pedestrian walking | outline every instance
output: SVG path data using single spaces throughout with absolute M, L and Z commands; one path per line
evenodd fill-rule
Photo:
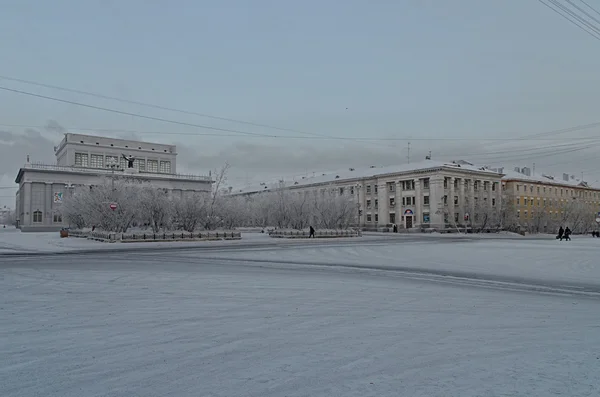
M 564 230 L 562 226 L 560 226 L 557 237 L 556 238 L 557 240 L 558 238 L 561 242 L 564 234 Z
M 315 238 L 315 230 L 311 225 L 309 228 L 309 238 Z
M 569 228 L 570 227 L 566 227 L 565 231 L 564 232 L 564 237 L 566 241 L 570 241 L 571 240 L 570 236 L 572 232 L 571 231 Z

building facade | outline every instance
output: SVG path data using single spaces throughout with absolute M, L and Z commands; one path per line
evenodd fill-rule
M 537 176 L 516 171 L 508 171 L 502 179 L 504 200 L 506 204 L 505 224 L 507 228 L 514 228 L 527 231 L 554 233 L 560 226 L 569 227 L 575 232 L 582 233 L 597 228 L 596 219 L 600 214 L 600 187 L 591 185 L 575 176 L 566 174 L 560 179 L 556 179 L 552 176 L 544 174 Z
M 474 166 L 465 162 L 446 163 L 428 160 L 419 163 L 385 167 L 373 167 L 362 170 L 352 169 L 289 181 L 279 181 L 270 185 L 265 183 L 236 190 L 232 190 L 231 194 L 249 196 L 282 188 L 301 193 L 307 191 L 317 191 L 323 189 L 332 189 L 356 203 L 359 226 L 368 229 L 376 229 L 395 225 L 402 229 L 424 229 L 428 228 L 441 229 L 482 225 L 491 227 L 493 217 L 497 221 L 501 205 L 502 196 L 500 185 L 502 174 Z
M 65 226 L 60 209 L 64 198 L 77 186 L 90 186 L 104 183 L 106 179 L 132 178 L 149 184 L 154 187 L 166 190 L 167 194 L 174 196 L 195 193 L 211 192 L 212 182 L 210 176 L 184 175 L 176 174 L 176 146 L 68 133 L 55 150 L 57 163 L 52 165 L 27 162 L 19 171 L 15 181 L 20 186 L 16 196 L 15 214 L 17 227 L 24 231 L 53 231 Z

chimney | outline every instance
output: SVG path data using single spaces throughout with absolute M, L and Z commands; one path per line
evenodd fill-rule
M 528 167 L 523 167 L 521 171 L 521 173 L 527 176 L 531 176 L 531 169 Z
M 26 162 L 29 163 L 30 163 L 30 155 L 27 155 L 26 158 Z
M 569 181 L 569 175 L 567 173 L 563 173 L 563 180 L 565 181 Z
M 518 173 L 522 173 L 521 172 L 519 167 L 514 167 L 514 171 Z

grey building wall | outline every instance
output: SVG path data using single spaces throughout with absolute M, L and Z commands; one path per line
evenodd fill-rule
M 60 170 L 47 170 L 23 168 L 19 173 L 17 180 L 19 187 L 16 203 L 16 216 L 19 228 L 23 231 L 53 231 L 58 230 L 65 225 L 60 216 L 60 202 L 55 202 L 54 197 L 56 193 L 62 193 L 65 198 L 69 189 L 65 186 L 76 185 L 96 185 L 104 183 L 112 174 L 104 170 L 80 172 Z M 123 177 L 140 179 L 154 187 L 168 190 L 168 194 L 172 197 L 182 197 L 196 193 L 208 193 L 212 191 L 212 183 L 208 178 L 186 179 L 173 175 L 144 174 L 119 172 L 116 177 Z

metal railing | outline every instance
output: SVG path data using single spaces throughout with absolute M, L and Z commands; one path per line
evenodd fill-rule
M 315 238 L 325 238 L 348 237 L 359 237 L 363 234 L 358 230 L 316 230 L 315 233 Z M 273 230 L 269 232 L 269 236 L 277 238 L 310 238 L 310 232 L 303 230 Z
M 34 169 L 54 171 L 74 172 L 87 173 L 91 172 L 103 174 L 113 174 L 111 173 L 125 174 L 125 169 L 121 168 L 112 169 L 110 168 L 95 168 L 91 167 L 69 166 L 54 165 L 39 163 L 27 163 L 23 168 L 30 169 Z M 140 174 L 145 176 L 166 177 L 172 179 L 206 181 L 210 181 L 213 179 L 209 176 L 199 175 L 165 173 L 145 171 L 140 171 L 136 168 L 136 174 Z
M 87 232 L 79 230 L 69 230 L 69 237 L 85 238 L 95 240 L 107 242 L 142 242 L 165 241 L 194 241 L 217 240 L 238 240 L 242 238 L 240 232 L 232 231 L 218 231 L 184 232 L 180 231 L 172 232 L 161 232 L 157 233 L 151 232 L 129 233 L 120 233 L 96 231 L 92 232 Z

